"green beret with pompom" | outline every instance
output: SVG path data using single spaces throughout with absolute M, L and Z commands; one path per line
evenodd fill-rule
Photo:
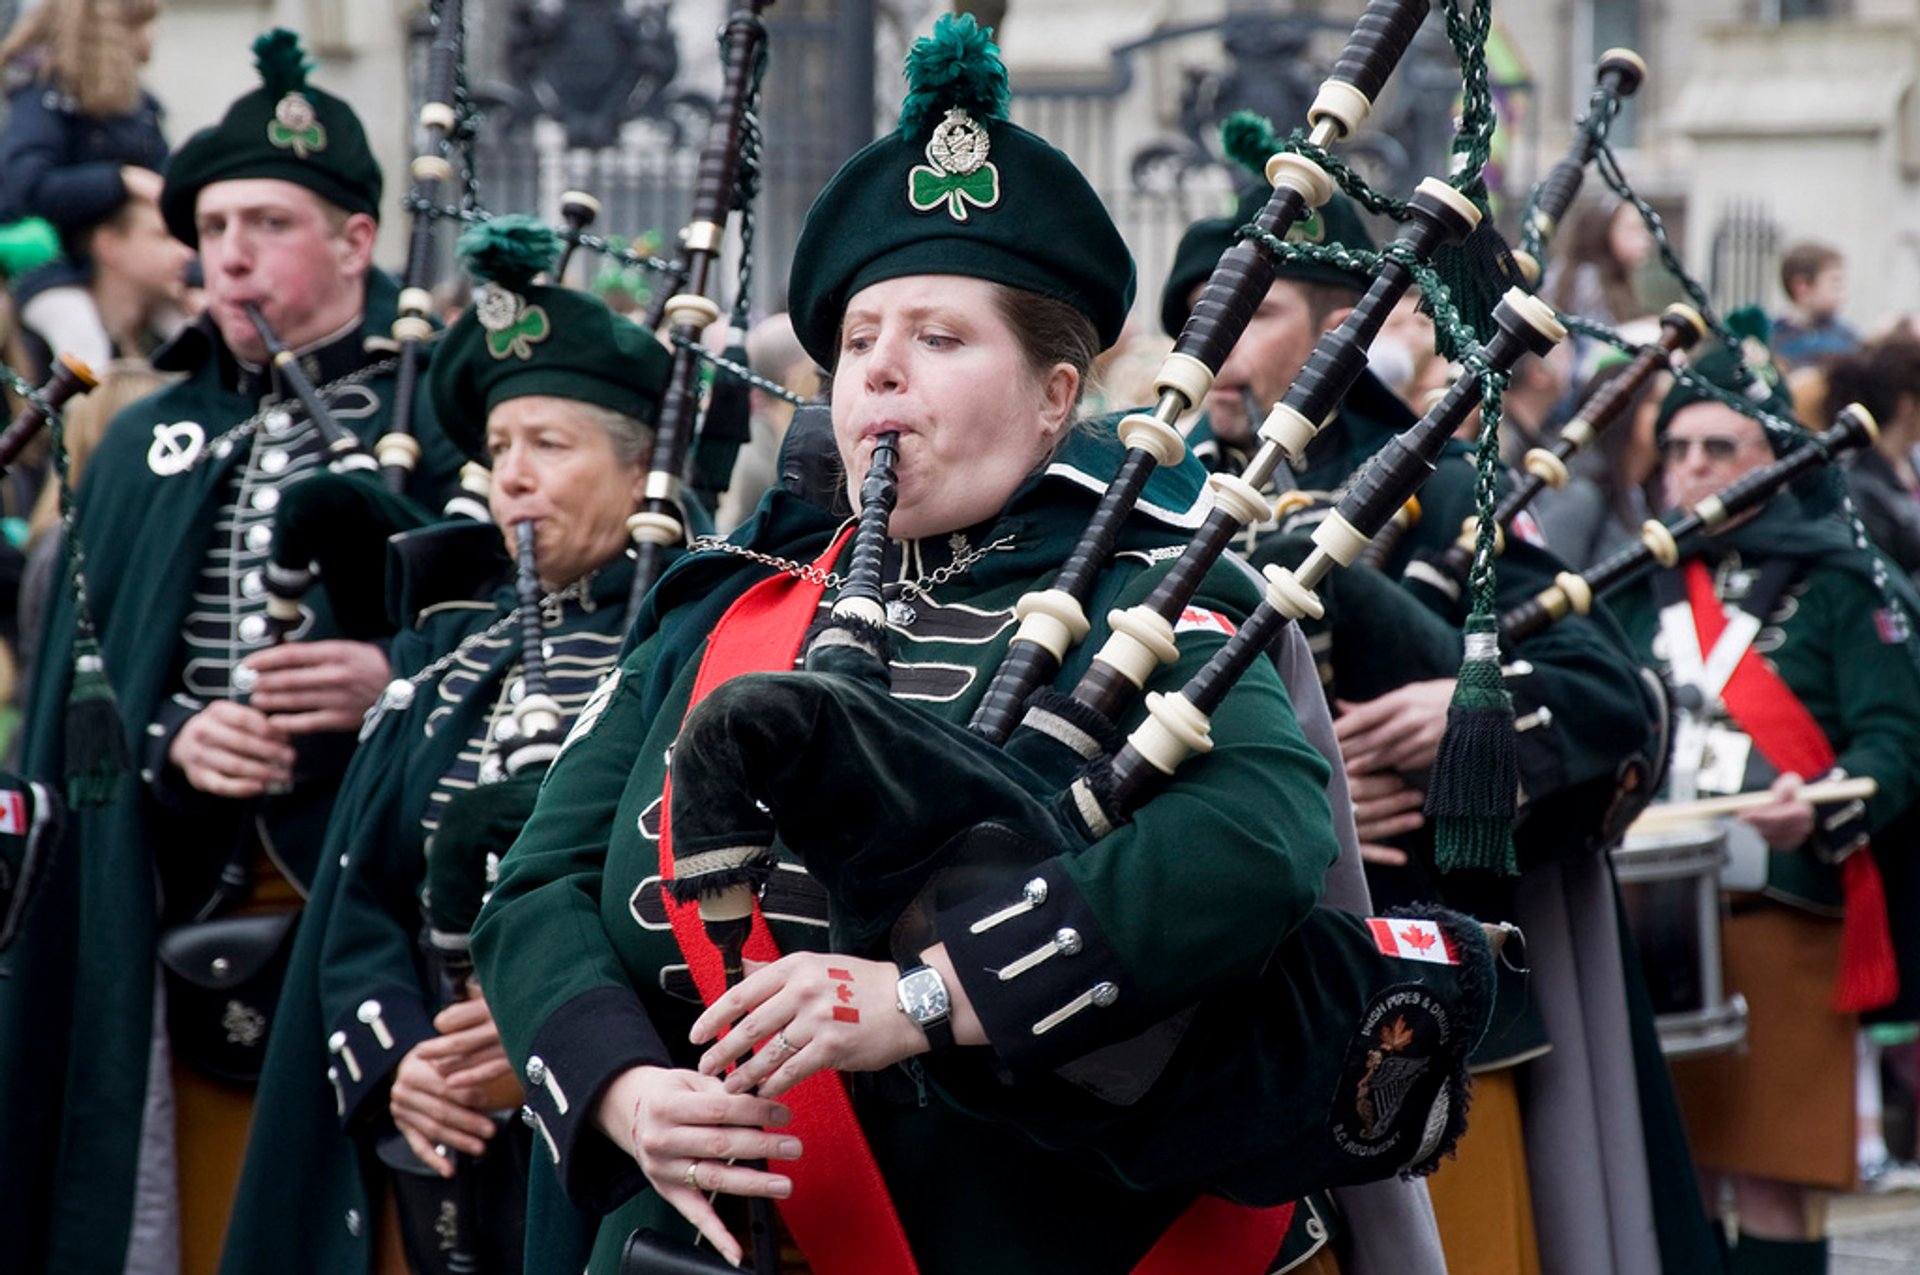
M 1104 348 L 1118 339 L 1134 294 L 1134 266 L 1129 250 L 1095 191 L 1065 153 L 1005 118 L 1011 94 L 997 48 L 971 15 L 945 15 L 906 56 L 908 89 L 898 127 L 849 159 L 817 198 L 802 229 L 789 282 L 789 306 L 800 344 L 825 368 L 835 361 L 841 320 L 849 300 L 864 288 L 885 280 L 914 275 L 956 275 L 975 278 L 1062 301 L 1090 318 Z
M 1761 308 L 1749 305 L 1729 313 L 1722 322 L 1727 332 L 1738 342 L 1740 353 L 1737 359 L 1724 342 L 1710 335 L 1686 370 L 1733 398 L 1746 400 L 1757 409 L 1798 425 L 1792 401 L 1768 345 L 1772 325 Z M 1698 385 L 1677 379 L 1660 403 L 1655 423 L 1655 441 L 1663 440 L 1674 416 L 1687 407 L 1715 399 Z M 1780 454 L 1785 441 L 1766 430 L 1765 437 L 1776 454 Z
M 518 397 L 549 396 L 594 404 L 652 424 L 672 366 L 669 352 L 653 334 L 612 311 L 597 296 L 535 281 L 555 263 L 561 240 L 549 224 L 527 215 L 501 215 L 467 229 L 456 244 L 461 265 L 476 283 L 474 303 L 442 337 L 430 363 L 429 391 L 444 432 L 472 458 L 486 461 L 486 417 L 497 404 Z
M 212 183 L 243 179 L 278 179 L 301 185 L 348 214 L 363 213 L 378 219 L 383 178 L 359 118 L 345 101 L 307 82 L 312 66 L 293 31 L 277 29 L 259 37 L 252 46 L 262 85 L 234 101 L 218 124 L 197 132 L 175 152 L 168 165 L 159 207 L 171 234 L 190 246 L 199 246 L 195 215 L 199 192 Z

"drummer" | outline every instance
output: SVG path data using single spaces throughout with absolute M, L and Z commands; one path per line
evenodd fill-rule
M 1889 831 L 1920 795 L 1920 677 L 1911 648 L 1919 603 L 1898 571 L 1887 568 L 1888 590 L 1875 587 L 1876 554 L 1858 547 L 1822 492 L 1784 492 L 1756 516 L 1683 551 L 1681 563 L 1610 600 L 1646 662 L 1670 676 L 1683 708 L 1668 785 L 1669 796 L 1765 791 L 1775 799 L 1743 813 L 1729 831 L 1736 849 L 1729 875 L 1750 888 L 1731 891 L 1724 960 L 1727 990 L 1745 995 L 1750 1010 L 1747 1051 L 1675 1063 L 1676 1082 L 1710 1207 L 1731 1178 L 1739 1228 L 1729 1268 L 1733 1272 L 1813 1273 L 1826 1270 L 1825 1192 L 1855 1188 L 1853 1060 L 1857 1012 L 1885 1003 L 1890 962 L 1865 960 L 1851 940 L 1865 923 L 1887 924 L 1873 859 L 1901 842 Z M 1759 421 L 1681 384 L 1664 399 L 1656 426 L 1667 505 L 1685 509 L 1775 458 L 1773 441 Z M 1863 801 L 1816 805 L 1799 795 L 1805 783 L 1844 775 L 1876 780 L 1877 793 Z M 1698 361 L 1695 370 L 1722 388 L 1736 386 L 1736 361 L 1719 351 Z M 1772 391 L 1766 410 L 1791 418 L 1770 364 L 1756 368 Z M 1876 970 L 1884 976 L 1878 993 L 1867 994 Z

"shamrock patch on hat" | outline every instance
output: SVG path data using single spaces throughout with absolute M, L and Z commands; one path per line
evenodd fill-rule
M 523 360 L 532 358 L 534 345 L 544 341 L 551 335 L 552 327 L 546 309 L 538 304 L 529 304 L 524 297 L 495 283 L 486 287 L 476 302 L 478 319 L 486 334 L 486 349 L 495 360 L 516 357 Z
M 989 210 L 1000 200 L 999 170 L 988 158 L 992 144 L 986 129 L 962 108 L 951 108 L 929 138 L 925 151 L 929 164 L 914 167 L 909 173 L 909 200 L 917 211 L 931 212 L 945 204 L 954 221 L 968 221 L 967 203 Z
M 326 132 L 311 101 L 303 93 L 292 91 L 284 95 L 275 106 L 273 118 L 268 124 L 268 137 L 271 144 L 282 149 L 291 149 L 298 158 L 303 159 L 326 148 Z

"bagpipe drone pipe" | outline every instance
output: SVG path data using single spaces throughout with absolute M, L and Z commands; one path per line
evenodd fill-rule
M 1677 303 L 1661 314 L 1657 342 L 1637 349 L 1624 369 L 1591 389 L 1551 447 L 1534 447 L 1523 457 L 1519 482 L 1503 494 L 1495 511 L 1495 553 L 1504 553 L 1513 524 L 1544 490 L 1561 490 L 1570 479 L 1569 461 L 1598 442 L 1604 430 L 1624 415 L 1655 374 L 1672 367 L 1674 356 L 1691 350 L 1710 329 L 1702 311 Z M 1587 112 L 1577 124 L 1569 151 L 1532 190 L 1522 221 L 1521 243 L 1513 257 L 1530 285 L 1538 284 L 1551 237 L 1579 193 L 1587 168 L 1604 153 L 1611 127 L 1626 98 L 1634 94 L 1646 78 L 1646 63 L 1633 51 L 1616 47 L 1602 54 L 1595 67 L 1595 84 Z M 1477 536 L 1477 519 L 1465 520 L 1454 543 L 1437 552 L 1419 555 L 1405 567 L 1402 583 L 1443 615 L 1460 617 Z
M 1661 314 L 1659 340 L 1640 349 L 1622 369 L 1593 388 L 1561 430 L 1552 447 L 1532 447 L 1521 460 L 1524 476 L 1503 495 L 1494 513 L 1496 552 L 1504 552 L 1515 522 L 1543 491 L 1563 489 L 1571 475 L 1568 461 L 1595 444 L 1608 427 L 1626 415 L 1654 374 L 1670 369 L 1672 356 L 1690 350 L 1707 331 L 1705 320 L 1692 307 L 1677 302 Z M 1464 523 L 1456 540 L 1438 553 L 1418 557 L 1408 564 L 1402 579 L 1417 596 L 1426 591 L 1435 596 L 1432 605 L 1442 614 L 1454 614 L 1463 600 L 1473 556 L 1478 523 L 1471 518 Z
M 437 265 L 437 217 L 430 212 L 457 177 L 451 157 L 456 143 L 469 137 L 475 120 L 464 93 L 464 0 L 433 0 L 427 17 L 434 35 L 428 52 L 425 101 L 417 118 L 425 143 L 408 168 L 413 184 L 408 204 L 412 217 L 404 280 L 391 333 L 397 357 L 394 409 L 389 430 L 375 443 L 375 455 L 389 491 L 401 493 L 422 452 L 412 427 L 415 393 L 433 334 L 431 289 Z M 471 514 L 464 505 L 453 513 Z
M 730 212 L 741 202 L 743 153 L 757 147 L 758 131 L 755 110 L 766 53 L 766 31 L 760 16 L 771 0 L 746 0 L 729 15 L 723 32 L 723 89 L 699 167 L 691 218 L 679 237 L 686 270 L 685 289 L 668 298 L 663 309 L 674 360 L 658 421 L 643 509 L 628 521 L 639 555 L 627 614 L 630 622 L 665 566 L 667 552 L 688 539 L 683 476 L 694 439 L 698 409 L 698 345 L 702 332 L 721 317 L 720 307 L 707 296 L 709 276 L 720 257 Z
M 1562 572 L 1546 590 L 1500 616 L 1502 637 L 1520 641 L 1570 616 L 1587 614 L 1598 597 L 1633 580 L 1650 568 L 1675 566 L 1694 537 L 1709 535 L 1768 503 L 1774 496 L 1849 452 L 1870 447 L 1878 435 L 1878 424 L 1861 404 L 1844 406 L 1825 433 L 1806 436 L 1795 448 L 1768 465 L 1748 473 L 1670 520 L 1652 519 L 1643 524 L 1636 541 L 1616 551 L 1584 573 Z

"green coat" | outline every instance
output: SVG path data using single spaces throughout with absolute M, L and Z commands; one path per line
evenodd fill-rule
M 1872 586 L 1870 558 L 1853 547 L 1836 522 L 1807 518 L 1793 493 L 1784 493 L 1755 520 L 1689 546 L 1685 560 L 1706 562 L 1723 594 L 1731 576 L 1745 576 L 1776 557 L 1788 557 L 1802 564 L 1753 643 L 1814 717 L 1847 775 L 1875 778 L 1880 788 L 1853 816 L 1831 825 L 1827 821 L 1842 811 L 1824 810 L 1812 846 L 1770 854 L 1768 894 L 1783 902 L 1835 914 L 1841 905 L 1840 868 L 1822 861 L 1814 849 L 1841 849 L 1857 836 L 1881 834 L 1911 809 L 1920 795 L 1920 679 L 1906 638 L 1920 618 L 1897 567 L 1886 566 L 1897 592 L 1893 608 Z M 1669 667 L 1660 631 L 1655 577 L 1644 577 L 1607 597 L 1648 666 L 1666 672 Z M 1882 862 L 1911 860 L 1911 848 L 1902 836 L 1875 847 Z M 1765 762 L 1754 751 L 1747 774 L 1756 786 L 1763 786 Z
M 647 635 L 563 753 L 474 933 L 474 951 L 510 1056 L 523 1069 L 539 1127 L 535 1163 L 552 1163 L 573 1199 L 607 1215 L 591 1245 L 591 1270 L 612 1271 L 626 1235 L 641 1224 L 684 1235 L 687 1228 L 650 1193 L 632 1160 L 591 1127 L 591 1110 L 614 1075 L 643 1062 L 690 1066 L 699 1055 L 684 1039 L 700 1005 L 662 914 L 655 839 L 666 747 L 676 736 L 710 625 L 746 587 L 769 573 L 729 555 L 703 554 L 684 560 L 660 586 L 641 625 Z M 1113 1007 L 1084 1011 L 1047 1037 L 994 1032 L 999 1057 L 1016 1075 L 1044 1069 L 1160 1020 L 1201 991 L 1252 979 L 1313 906 L 1335 849 L 1324 791 L 1326 764 L 1304 741 L 1272 666 L 1260 662 L 1214 718 L 1215 750 L 1190 764 L 1126 829 L 1041 866 L 1051 888 L 1032 925 L 1070 925 L 1086 937 L 1083 951 L 1023 974 L 994 1012 L 1027 1023 L 1107 980 L 1120 989 Z M 908 1065 L 850 1079 L 855 1106 L 923 1270 L 1126 1271 L 1192 1197 L 1180 1191 L 1129 1191 L 1075 1159 L 1045 1152 L 1021 1136 L 963 1116 L 925 1080 L 941 1066 Z M 1011 637 L 1011 605 L 1064 556 L 1118 450 L 1108 443 L 1097 467 L 1080 450 L 1022 488 L 990 529 L 968 533 L 976 545 L 1009 534 L 1017 541 L 921 601 L 896 656 L 894 692 L 952 723 L 968 719 Z M 1169 557 L 1144 550 L 1178 543 L 1180 520 L 1136 515 L 1088 611 L 1097 617 L 1146 595 Z M 830 526 L 776 493 L 739 538 L 803 563 L 822 551 Z M 803 909 L 767 905 L 772 932 L 785 951 L 824 948 L 826 927 Z M 1256 600 L 1245 574 L 1223 563 L 1194 605 L 1237 618 Z M 1186 510 L 1199 484 L 1194 466 L 1157 473 L 1146 500 L 1166 510 Z M 1154 681 L 1177 686 L 1224 638 L 1199 627 L 1180 635 L 1181 660 Z M 532 1269 L 575 1272 L 588 1253 L 531 1251 Z M 1099 624 L 1059 679 L 1071 686 L 1103 635 Z
M 519 666 L 519 625 L 488 633 L 515 610 L 511 586 L 471 600 L 413 596 L 401 603 L 413 621 L 393 643 L 394 676 L 409 679 L 458 648 L 459 660 L 415 686 L 404 708 L 391 695 L 371 719 L 344 779 L 300 932 L 269 1051 L 245 1166 L 223 1256 L 223 1269 L 236 1275 L 260 1271 L 338 1275 L 370 1269 L 373 1256 L 370 1201 L 384 1193 L 386 1169 L 371 1158 L 371 1142 L 393 1128 L 384 1103 L 394 1069 L 410 1048 L 433 1035 L 434 1000 L 420 950 L 421 889 L 429 845 L 422 818 Z M 593 577 L 590 610 L 569 602 L 545 631 L 558 659 L 578 675 L 613 667 L 632 565 L 624 557 Z M 495 528 L 442 527 L 400 538 L 426 550 L 417 576 L 450 554 L 500 553 Z M 355 1082 L 327 1046 L 340 1031 L 363 1073 Z M 368 1001 L 377 1002 L 390 1045 L 358 1013 Z M 560 701 L 570 720 L 583 697 L 569 693 Z
M 208 324 L 189 329 L 161 363 L 185 372 L 185 379 L 130 407 L 112 422 L 78 493 L 78 534 L 86 549 L 88 597 L 136 769 L 122 777 L 114 804 L 74 812 L 65 853 L 56 862 L 24 935 L 0 968 L 0 1077 L 27 1100 L 8 1103 L 0 1119 L 8 1191 L 0 1193 L 0 1222 L 23 1269 L 118 1270 L 127 1245 L 148 1068 L 155 943 L 162 922 L 191 914 L 208 892 L 211 876 L 234 841 L 241 804 L 191 798 L 164 773 L 164 717 L 177 669 L 179 636 L 217 511 L 247 447 L 214 454 L 192 471 L 163 478 L 147 462 L 155 425 L 189 420 L 204 425 L 208 443 L 255 412 L 260 400 L 233 390 L 234 366 Z M 73 613 L 70 593 L 60 589 L 48 610 L 24 757 L 27 773 L 58 784 L 64 768 L 64 706 L 71 674 Z M 310 882 L 334 788 L 323 778 L 263 804 L 260 813 L 286 873 L 303 888 Z M 413 417 L 426 450 L 410 491 L 435 510 L 453 484 L 459 458 L 434 423 L 422 396 Z M 387 427 L 392 377 L 383 372 L 352 396 L 360 413 L 343 422 L 369 447 Z M 396 309 L 397 287 L 377 274 L 370 279 L 364 332 L 384 335 Z M 322 382 L 371 359 L 347 337 L 323 353 Z M 332 633 L 330 612 L 315 590 L 313 637 Z M 349 740 L 334 742 L 336 771 Z

